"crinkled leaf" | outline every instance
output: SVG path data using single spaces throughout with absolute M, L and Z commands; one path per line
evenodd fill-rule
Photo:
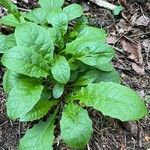
M 147 115 L 147 110 L 142 99 L 141 98 L 135 91 L 131 90 L 131 89 L 119 84 L 111 82 L 103 82 L 99 83 L 92 83 L 87 86 L 88 87 L 83 88 L 73 96 L 72 95 L 71 99 L 78 99 L 87 106 L 93 107 L 98 110 L 102 112 L 104 115 L 119 119 L 122 121 L 137 120 Z
M 7 103 L 6 102 L 8 116 L 12 119 L 16 119 L 24 115 L 31 110 L 40 99 L 41 98 L 41 94 L 43 89 L 43 87 L 39 81 L 35 79 L 25 78 L 26 79 L 21 79 L 11 90 L 9 94 L 8 100 Z
M 41 99 L 33 108 L 33 109 L 26 114 L 20 118 L 20 121 L 32 121 L 40 119 L 45 116 L 52 107 L 58 103 L 58 102 L 59 101 L 55 100 Z
M 15 46 L 16 46 L 16 42 L 15 39 L 14 34 L 11 34 L 7 36 L 5 35 L 0 35 L 0 53 L 4 53 L 11 48 Z
M 3 55 L 2 60 L 3 65 L 7 67 L 7 68 L 12 70 L 18 73 L 30 76 L 31 77 L 38 77 L 36 78 L 42 77 L 46 77 L 49 73 L 49 68 L 48 61 L 43 58 L 41 54 L 37 53 L 34 47 L 26 48 L 20 47 L 18 46 L 13 48 L 8 51 Z
M 68 18 L 66 14 L 64 12 L 60 11 L 59 12 L 56 8 L 56 10 L 52 10 L 49 14 L 48 19 L 48 23 L 50 23 L 56 30 L 60 31 L 63 36 L 67 31 L 68 25 Z
M 54 137 L 54 127 L 55 129 L 54 123 L 54 119 L 53 117 L 49 119 L 45 122 L 41 121 L 37 124 L 35 125 L 30 129 L 28 129 L 24 137 L 21 139 L 19 147 L 19 150 L 53 150 L 53 146 L 52 148 Z
M 63 84 L 66 84 L 68 81 L 70 77 L 70 67 L 67 61 L 64 56 L 57 55 L 59 56 L 56 56 L 54 61 L 55 61 L 53 66 L 51 70 L 52 74 L 54 78 L 54 79 Z
M 25 22 L 27 23 L 23 23 L 16 27 L 15 33 L 16 41 L 18 46 L 28 47 L 32 46 L 36 47 L 38 53 L 40 53 L 44 57 L 50 59 L 52 59 L 53 55 L 54 46 L 53 41 L 49 33 L 46 29 L 42 27 L 31 22 Z
M 105 41 L 107 36 L 106 32 L 105 31 L 105 30 L 94 27 L 84 27 L 83 30 L 82 29 L 80 33 L 79 31 L 78 37 L 83 37 L 84 36 L 95 40 L 96 41 Z
M 17 5 L 15 5 L 10 1 L 12 0 L 0 0 L 0 5 L 4 6 L 5 8 L 9 10 L 9 12 L 11 12 L 18 20 L 20 16 L 20 14 L 16 6 Z
M 63 9 L 63 12 L 68 16 L 68 20 L 72 20 L 77 18 L 83 15 L 83 10 L 81 6 L 77 4 L 72 4 L 68 6 Z
M 45 22 L 47 22 L 47 11 L 45 9 L 41 8 L 37 8 L 29 12 L 25 15 L 25 19 L 26 18 L 31 21 L 32 21 L 37 24 L 41 24 Z
M 40 3 L 41 7 L 47 10 L 55 9 L 56 8 L 61 8 L 59 7 L 63 6 L 64 2 L 64 0 L 39 0 L 39 5 Z
M 89 117 L 87 111 L 85 110 L 81 107 L 75 104 L 69 103 L 71 104 L 68 104 L 62 114 L 62 118 L 60 122 L 61 134 L 61 136 L 66 143 L 68 145 L 72 148 L 83 148 L 89 141 L 91 137 L 91 135 L 93 131 L 92 126 L 92 122 Z
M 53 97 L 56 99 L 62 96 L 62 95 L 64 91 L 64 85 L 62 84 L 57 83 L 54 87 L 53 90 Z
M 20 23 L 18 20 L 18 18 L 17 20 L 13 14 L 8 14 L 10 15 L 5 16 L 0 19 L 0 23 L 4 25 L 9 26 L 15 27 L 19 25 Z

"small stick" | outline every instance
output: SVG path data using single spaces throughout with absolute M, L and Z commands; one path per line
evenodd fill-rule
M 117 6 L 108 2 L 107 2 L 103 0 L 90 0 L 90 1 L 95 3 L 101 7 L 108 8 L 106 9 L 114 10 Z

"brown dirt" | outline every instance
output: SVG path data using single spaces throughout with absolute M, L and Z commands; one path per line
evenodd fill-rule
M 138 18 L 142 16 L 150 18 L 150 0 L 131 0 L 127 2 L 129 9 L 124 11 L 121 15 L 114 17 L 109 10 L 104 9 L 99 7 L 94 4 L 85 2 L 88 9 L 87 10 L 86 14 L 89 18 L 90 24 L 99 27 L 103 27 L 108 30 L 109 39 L 109 43 L 115 48 L 116 52 L 116 57 L 114 60 L 114 64 L 118 71 L 119 71 L 125 85 L 129 86 L 134 89 L 142 96 L 147 100 L 147 106 L 150 107 L 150 42 L 150 24 L 145 25 L 145 24 L 139 25 Z M 139 121 L 135 122 L 123 123 L 117 120 L 102 116 L 101 114 L 94 110 L 89 109 L 89 113 L 93 121 L 94 133 L 92 139 L 84 150 L 146 150 L 150 149 L 150 117 L 146 117 Z M 29 125 L 20 123 L 17 121 L 11 122 L 7 117 L 5 108 L 6 98 L 4 93 L 0 87 L 0 150 L 16 150 L 17 145 L 20 138 L 24 135 L 25 131 Z M 127 51 L 123 50 L 122 40 L 125 40 L 129 42 L 129 46 L 132 46 L 134 42 L 136 47 L 139 42 L 141 46 L 140 50 L 139 48 L 135 49 L 140 52 L 144 60 L 142 64 L 135 58 L 139 56 L 139 53 L 133 54 Z M 20 9 L 28 9 L 36 6 L 36 1 L 30 1 L 30 4 L 27 4 L 22 1 L 18 1 L 17 5 L 18 5 Z M 60 142 L 59 137 L 56 139 L 55 150 L 69 150 L 64 143 Z M 0 84 L 2 81 L 2 71 L 0 68 Z M 127 47 L 127 49 L 131 49 L 134 47 Z M 114 0 L 110 0 L 110 2 L 114 3 Z

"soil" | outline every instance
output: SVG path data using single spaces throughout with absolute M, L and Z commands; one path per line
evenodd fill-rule
M 119 16 L 114 16 L 109 10 L 102 8 L 93 3 L 85 1 L 82 5 L 84 5 L 86 15 L 89 19 L 90 24 L 101 28 L 102 27 L 106 29 L 108 34 L 108 43 L 112 45 L 116 51 L 116 57 L 114 60 L 114 65 L 119 72 L 122 78 L 122 83 L 132 88 L 138 92 L 145 100 L 147 106 L 150 111 L 150 0 L 128 0 L 126 9 Z M 132 122 L 124 123 L 104 116 L 100 113 L 94 110 L 90 109 L 88 111 L 90 116 L 93 121 L 94 133 L 92 138 L 85 150 L 150 150 L 150 118 L 148 115 L 143 119 L 136 122 Z M 2 79 L 3 69 L 1 65 L 0 72 L 0 150 L 16 150 L 17 148 L 18 142 L 24 134 L 26 130 L 30 125 L 26 123 L 20 123 L 17 121 L 10 121 L 7 116 L 5 107 L 6 101 L 6 96 L 2 89 Z M 36 1 L 27 1 L 23 0 L 23 1 L 18 0 L 18 1 L 13 0 L 18 6 L 20 10 L 27 10 L 36 7 Z M 70 150 L 66 146 L 58 136 L 55 141 L 54 150 Z M 0 12 L 0 17 L 5 13 L 1 7 Z M 116 4 L 116 0 L 110 0 L 109 2 Z M 5 27 L 0 27 L 1 31 L 5 30 Z M 68 0 L 66 4 L 73 2 Z

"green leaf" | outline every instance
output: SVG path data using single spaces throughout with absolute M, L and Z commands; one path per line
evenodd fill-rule
M 63 36 L 67 31 L 68 25 L 68 18 L 66 14 L 64 12 L 60 11 L 59 11 L 56 9 L 57 10 L 53 10 L 49 13 L 48 18 L 48 23 L 50 23 L 53 27 L 54 28 L 59 31 L 60 31 Z
M 114 55 L 114 50 L 106 43 L 98 41 L 92 40 L 91 38 L 85 37 L 81 37 L 79 38 L 78 38 L 72 42 L 67 44 L 66 47 L 65 51 L 67 54 L 71 54 L 77 57 L 96 54 L 101 54 L 103 56 L 110 56 Z
M 15 39 L 14 34 L 11 34 L 7 36 L 5 35 L 0 34 L 0 53 L 4 53 L 11 48 L 15 46 L 16 46 L 16 42 Z
M 106 34 L 105 30 L 94 27 L 84 27 L 82 31 L 81 29 L 81 31 L 78 35 L 78 37 L 84 37 L 82 36 L 87 37 L 93 39 L 96 41 L 106 41 L 107 34 Z
M 41 54 L 37 53 L 34 47 L 26 48 L 20 47 L 18 46 L 13 48 L 8 51 L 3 55 L 2 60 L 3 65 L 7 67 L 9 69 L 21 74 L 27 75 L 31 77 L 38 77 L 36 78 L 42 77 L 46 77 L 49 73 L 49 68 L 48 61 L 43 58 Z
M 30 47 L 32 46 L 36 47 L 38 53 L 39 53 L 44 57 L 52 60 L 54 47 L 53 40 L 50 35 L 45 28 L 42 27 L 31 22 L 25 22 L 27 23 L 23 23 L 16 27 L 15 34 L 16 41 L 18 46 L 26 47 Z
M 3 85 L 4 91 L 8 94 L 11 90 L 16 84 L 18 82 L 19 74 L 17 74 L 17 73 L 10 70 L 7 70 L 4 75 L 3 78 Z
M 81 89 L 78 93 L 71 97 L 71 99 L 78 99 L 87 106 L 93 107 L 98 110 L 102 112 L 104 115 L 119 119 L 122 121 L 138 120 L 146 115 L 147 115 L 147 110 L 142 99 L 141 98 L 137 93 L 132 90 L 131 89 L 119 84 L 111 82 L 102 82 L 97 84 L 95 83 L 90 84 L 86 87 Z
M 15 27 L 19 25 L 21 23 L 17 20 L 19 19 L 15 19 L 17 18 L 12 14 L 8 14 L 10 15 L 5 16 L 0 19 L 0 24 L 4 24 L 3 25 Z
M 82 76 L 76 81 L 75 81 L 74 85 L 76 86 L 87 85 L 95 81 L 98 77 L 98 71 L 97 70 L 94 70 L 86 72 L 86 74 Z
M 33 128 L 27 130 L 27 131 L 24 137 L 21 139 L 19 147 L 19 150 L 53 150 L 53 146 L 52 148 L 54 137 L 54 127 L 55 129 L 54 122 L 54 117 L 52 117 L 45 122 L 41 121 L 37 124 L 33 126 Z
M 71 103 L 69 104 L 68 104 L 62 114 L 62 118 L 60 122 L 61 134 L 61 136 L 66 143 L 68 145 L 72 148 L 83 148 L 89 141 L 91 137 L 91 135 L 93 131 L 92 126 L 92 122 L 89 117 L 87 111 L 75 104 Z
M 26 114 L 20 118 L 20 121 L 32 121 L 40 119 L 45 116 L 52 107 L 58 103 L 58 102 L 59 101 L 55 100 L 41 99 L 33 108 L 33 109 Z
M 43 87 L 39 81 L 35 79 L 31 78 L 24 78 L 26 79 L 21 79 L 12 89 L 9 94 L 8 100 L 7 103 L 6 102 L 8 116 L 12 119 L 16 119 L 24 115 L 31 110 L 40 99 L 41 98 L 41 94 L 43 89 Z
M 56 99 L 62 96 L 62 95 L 64 91 L 64 85 L 62 84 L 56 84 L 53 89 L 53 97 Z
M 40 3 L 41 7 L 47 10 L 55 9 L 56 8 L 61 8 L 59 7 L 63 6 L 64 2 L 64 0 L 39 0 L 39 5 Z
M 70 77 L 70 67 L 67 61 L 64 56 L 61 56 L 59 55 L 55 57 L 55 60 L 54 65 L 51 70 L 53 76 L 55 80 L 63 84 L 66 84 L 68 81 Z
M 116 6 L 114 10 L 113 11 L 114 15 L 119 15 L 120 13 L 124 8 L 120 5 L 121 6 Z
M 113 71 L 108 72 L 102 71 L 98 71 L 97 69 L 98 75 L 98 76 L 95 81 L 95 83 L 98 83 L 102 81 L 109 82 L 111 81 L 117 83 L 121 83 L 121 79 L 117 71 L 116 70 L 116 69 L 111 70 Z
M 77 18 L 83 15 L 83 10 L 81 6 L 77 4 L 72 4 L 68 6 L 63 9 L 63 12 L 68 16 L 68 20 L 72 20 Z
M 9 10 L 9 12 L 11 12 L 18 20 L 20 16 L 19 10 L 18 12 L 17 8 L 16 5 L 15 5 L 10 1 L 12 0 L 0 0 L 0 5 L 4 6 L 5 8 Z
M 46 22 L 47 22 L 47 11 L 45 9 L 41 8 L 37 8 L 29 12 L 25 15 L 25 19 L 26 18 L 31 21 L 37 24 L 42 24 Z

